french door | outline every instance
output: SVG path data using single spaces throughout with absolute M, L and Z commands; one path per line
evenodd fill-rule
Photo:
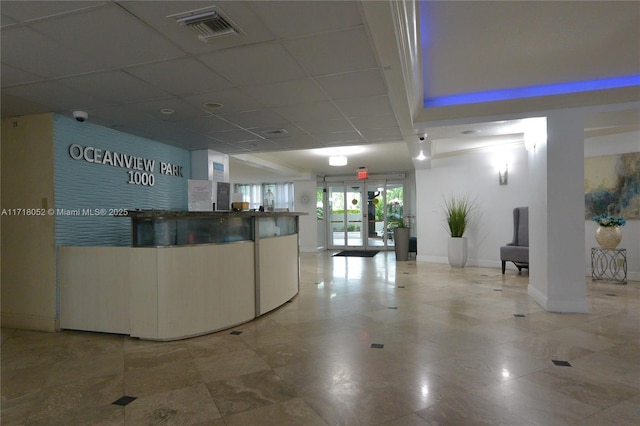
M 390 181 L 370 182 L 357 181 L 359 182 L 331 182 L 327 188 L 327 224 L 328 232 L 327 239 L 329 249 L 358 249 L 363 250 L 386 249 L 394 246 L 393 235 L 393 230 L 394 221 L 403 217 L 403 183 Z

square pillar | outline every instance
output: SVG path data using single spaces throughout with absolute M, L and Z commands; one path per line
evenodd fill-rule
M 539 143 L 529 154 L 529 169 L 532 193 L 529 212 L 530 242 L 530 273 L 528 294 L 547 311 L 569 313 L 588 313 L 585 278 L 584 235 L 584 112 L 576 110 L 560 110 L 547 116 L 546 124 L 547 142 Z

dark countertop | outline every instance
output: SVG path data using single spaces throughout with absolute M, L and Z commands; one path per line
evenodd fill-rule
M 293 212 L 279 211 L 271 212 L 249 211 L 187 211 L 165 210 L 128 210 L 126 215 L 119 215 L 122 217 L 130 217 L 134 219 L 150 219 L 173 218 L 211 218 L 234 217 L 294 217 L 296 216 L 309 215 L 305 212 Z

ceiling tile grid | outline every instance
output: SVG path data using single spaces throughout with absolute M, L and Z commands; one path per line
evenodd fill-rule
M 73 110 L 87 110 L 91 122 L 188 149 L 214 149 L 224 153 L 263 152 L 355 145 L 378 146 L 391 142 L 403 147 L 419 132 L 437 133 L 432 121 L 459 120 L 459 109 L 406 107 L 407 93 L 391 92 L 388 87 L 412 89 L 414 83 L 403 80 L 400 87 L 393 78 L 407 78 L 400 59 L 385 54 L 389 51 L 399 54 L 396 25 L 403 25 L 391 12 L 390 2 L 352 1 L 203 1 L 199 0 L 99 1 L 1 1 L 2 117 L 53 111 L 70 117 Z M 416 75 L 423 75 L 423 88 L 433 96 L 495 88 L 502 85 L 546 82 L 558 76 L 573 78 L 640 72 L 640 9 L 632 2 L 508 2 L 500 5 L 483 2 L 415 2 L 421 21 L 432 18 L 421 60 L 408 65 L 419 67 Z M 175 21 L 178 15 L 214 10 L 221 12 L 239 28 L 240 35 L 218 37 L 205 42 Z M 466 117 L 479 117 L 480 104 L 464 105 Z M 412 167 L 407 152 L 397 149 L 404 157 L 395 168 Z M 531 104 L 541 106 L 553 105 L 547 98 Z M 281 128 L 287 132 L 268 133 Z

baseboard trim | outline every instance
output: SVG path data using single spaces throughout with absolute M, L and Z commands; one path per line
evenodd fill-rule
M 549 312 L 564 313 L 589 313 L 587 299 L 581 300 L 551 300 L 534 287 L 532 285 L 528 285 L 527 292 L 530 297 L 544 309 Z
M 41 316 L 6 313 L 2 312 L 0 321 L 3 328 L 8 328 L 29 330 L 51 332 L 57 332 L 60 328 L 58 318 Z

